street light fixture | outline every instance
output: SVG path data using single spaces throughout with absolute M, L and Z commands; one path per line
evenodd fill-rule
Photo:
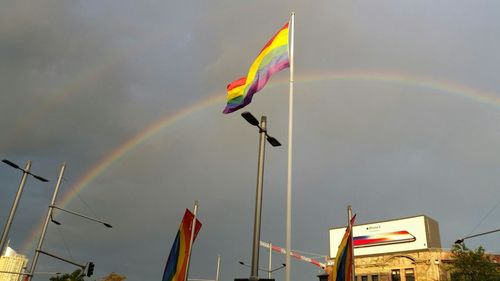
M 267 141 L 274 147 L 276 147 L 281 146 L 281 143 L 276 139 L 275 138 L 268 135 L 267 136 Z
M 265 138 L 274 147 L 281 146 L 279 141 L 267 133 L 267 120 L 266 116 L 261 116 L 261 120 L 260 123 L 250 112 L 246 111 L 241 114 L 241 115 L 248 123 L 259 128 L 260 139 L 259 144 L 258 169 L 257 175 L 256 196 L 255 211 L 254 226 L 253 241 L 252 258 L 250 280 L 258 280 L 259 251 L 261 220 L 262 205 L 263 183 L 264 168 L 265 148 Z
M 250 112 L 246 111 L 242 113 L 241 112 L 241 116 L 250 124 L 259 128 L 260 133 L 264 132 L 267 140 L 273 147 L 276 147 L 281 146 L 281 143 L 275 138 L 271 136 L 267 133 L 267 129 L 265 126 L 265 122 L 264 120 L 264 125 L 261 126 L 262 122 L 262 120 L 261 120 L 261 124 Z M 267 117 L 263 116 L 261 118 L 267 119 L 265 118 Z
M 49 207 L 63 211 L 74 215 L 77 216 L 93 221 L 103 224 L 104 226 L 108 228 L 112 228 L 112 225 L 101 220 L 84 215 L 79 213 L 62 208 L 55 205 L 50 205 Z M 61 223 L 53 219 L 52 214 L 50 216 L 51 221 L 57 225 L 61 225 Z
M 241 114 L 241 115 L 244 119 L 248 121 L 248 123 L 249 123 L 254 126 L 259 126 L 259 122 L 250 112 L 246 111 L 242 113 Z
M 28 174 L 33 176 L 35 178 L 43 182 L 48 182 L 48 180 L 40 176 L 36 175 L 32 173 L 28 170 L 26 169 L 22 169 L 21 167 L 14 163 L 6 159 L 3 159 L 2 162 L 14 168 L 22 171 Z
M 3 255 L 5 246 L 12 222 L 19 202 L 23 191 L 26 180 L 28 175 L 32 176 L 38 180 L 44 182 L 48 182 L 48 180 L 40 176 L 34 174 L 30 172 L 31 166 L 31 161 L 28 161 L 24 169 L 20 167 L 16 164 L 6 159 L 3 159 L 2 162 L 10 166 L 23 172 L 20 184 L 19 185 L 17 193 L 12 206 L 7 220 L 5 224 L 4 228 L 0 242 L 0 255 Z
M 51 212 L 50 217 L 51 222 L 57 225 L 61 225 L 61 223 L 53 219 L 53 216 Z
M 471 238 L 488 234 L 500 231 L 500 229 L 496 229 L 494 230 L 493 230 L 477 234 L 468 236 L 458 239 L 453 243 L 458 244 L 459 244 L 463 243 L 465 239 L 467 239 Z

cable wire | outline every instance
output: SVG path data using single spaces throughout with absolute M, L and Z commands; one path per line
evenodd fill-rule
M 67 243 L 61 230 L 59 226 L 56 225 L 56 228 L 59 234 L 62 239 L 60 240 L 62 240 L 68 254 L 71 259 L 74 259 L 69 248 Z
M 93 210 L 87 202 L 86 204 L 86 201 L 82 199 L 78 193 L 77 196 L 89 210 L 93 215 L 96 218 L 101 219 Z
M 500 199 L 489 211 L 478 223 L 466 236 L 470 236 L 482 223 L 500 204 Z

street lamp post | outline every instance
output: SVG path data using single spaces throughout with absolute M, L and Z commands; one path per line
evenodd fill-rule
M 4 159 L 3 158 L 2 162 L 14 168 L 22 171 L 23 173 L 18 189 L 15 199 L 12 206 L 7 220 L 5 224 L 4 228 L 0 242 L 0 255 L 3 255 L 5 246 L 12 222 L 19 202 L 23 191 L 26 180 L 28 175 L 30 175 L 39 180 L 43 182 L 48 182 L 48 180 L 44 178 L 34 174 L 30 172 L 31 166 L 31 161 L 27 161 L 27 163 L 24 169 L 20 167 L 16 164 L 8 160 Z
M 276 139 L 267 133 L 267 120 L 266 116 L 261 116 L 261 121 L 259 122 L 250 112 L 246 111 L 240 115 L 250 124 L 259 128 L 260 138 L 259 145 L 258 166 L 256 190 L 255 215 L 254 222 L 253 245 L 250 280 L 257 280 L 258 278 L 259 250 L 261 223 L 262 200 L 263 188 L 264 164 L 265 154 L 265 139 L 274 147 L 281 146 L 281 143 Z
M 29 272 L 28 280 L 31 280 L 35 270 L 41 249 L 44 239 L 46 231 L 48 226 L 49 218 L 52 218 L 52 214 L 53 210 L 51 206 L 55 203 L 55 202 L 60 185 L 64 174 L 65 169 L 65 165 L 64 163 L 61 167 L 60 173 L 57 181 L 50 205 L 49 204 L 48 214 L 44 223 L 37 248 L 36 248 L 33 260 L 31 264 L 31 268 Z

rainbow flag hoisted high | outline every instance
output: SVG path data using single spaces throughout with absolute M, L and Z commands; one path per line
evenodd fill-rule
M 351 219 L 349 224 L 338 248 L 338 251 L 335 259 L 335 263 L 333 269 L 332 278 L 328 280 L 336 281 L 351 281 L 353 262 L 354 258 L 353 254 L 352 233 L 352 227 L 354 223 L 356 215 L 354 215 Z
M 167 260 L 163 276 L 162 281 L 187 281 L 186 271 L 189 261 L 190 245 L 194 214 L 187 209 L 186 210 L 184 216 Z M 202 225 L 197 219 L 196 222 L 193 240 L 194 241 Z
M 225 114 L 233 112 L 248 105 L 251 101 L 254 94 L 261 90 L 266 84 L 271 76 L 275 73 L 290 66 L 289 51 L 289 23 L 286 23 L 272 38 L 264 47 L 252 64 L 246 77 L 243 77 L 236 80 L 227 85 L 227 104 L 223 112 Z

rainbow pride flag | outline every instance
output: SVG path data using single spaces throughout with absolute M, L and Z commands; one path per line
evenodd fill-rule
M 332 274 L 332 278 L 328 280 L 337 281 L 351 281 L 353 262 L 354 258 L 353 254 L 352 233 L 352 228 L 355 220 L 356 214 L 351 219 L 351 220 L 342 239 L 338 249 Z
M 289 23 L 286 23 L 272 38 L 264 47 L 252 64 L 246 77 L 239 78 L 227 85 L 227 104 L 223 112 L 225 114 L 233 112 L 248 105 L 251 101 L 254 94 L 261 90 L 266 84 L 272 75 L 290 66 L 289 53 Z
M 186 270 L 189 262 L 190 244 L 194 215 L 187 208 L 185 213 L 168 257 L 163 276 L 162 281 L 187 281 Z M 196 220 L 193 243 L 202 225 L 198 220 Z

